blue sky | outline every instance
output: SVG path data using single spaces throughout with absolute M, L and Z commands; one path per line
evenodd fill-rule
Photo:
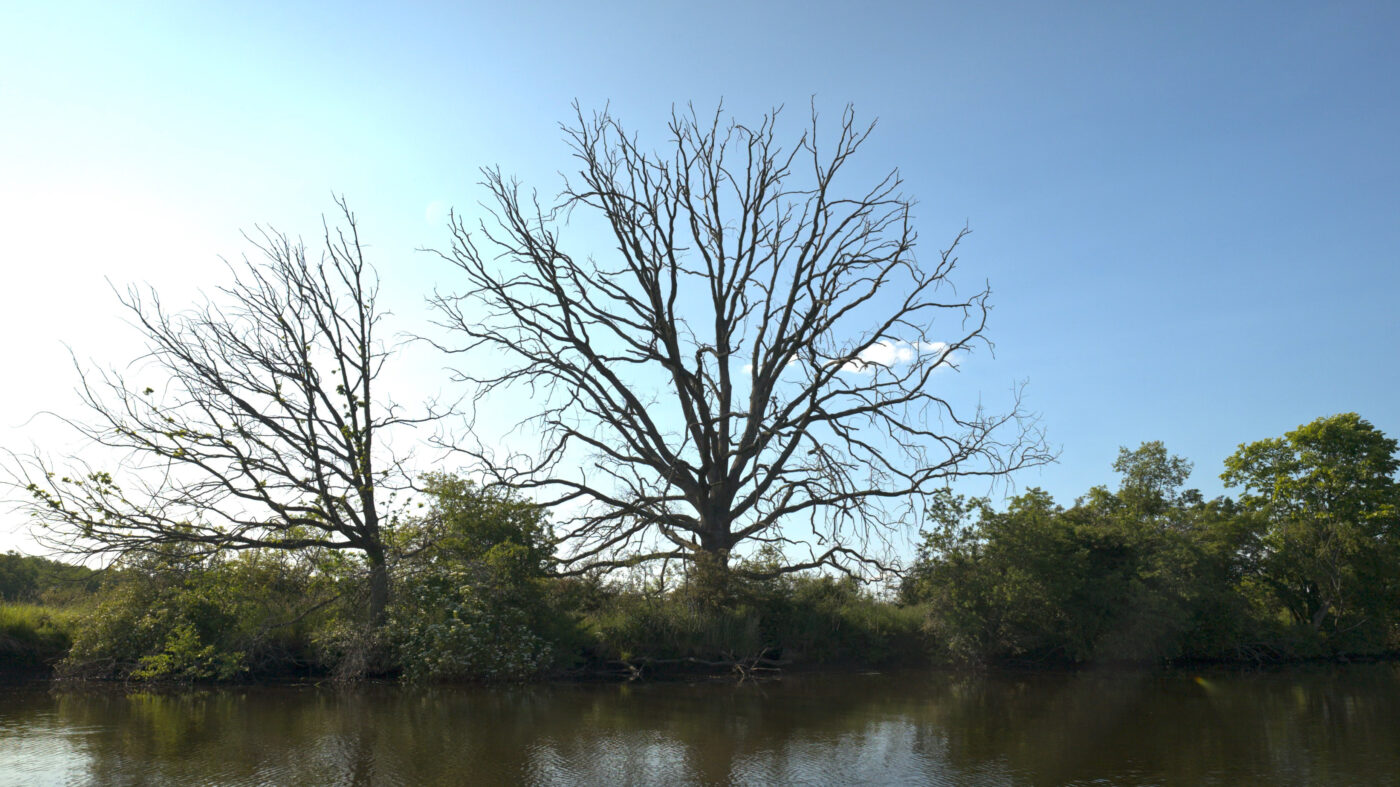
M 478 167 L 496 164 L 552 196 L 569 161 L 557 127 L 576 98 L 586 110 L 607 104 L 629 127 L 659 146 L 672 104 L 725 105 L 742 120 L 782 103 L 799 122 L 811 100 L 831 119 L 848 103 L 880 125 L 857 168 L 872 178 L 897 165 L 918 205 L 919 232 L 928 255 L 969 224 L 961 274 L 971 286 L 991 281 L 996 359 L 971 363 L 950 383 L 997 398 L 1019 379 L 1062 456 L 1059 464 L 1020 477 L 1068 503 L 1094 483 L 1107 483 L 1118 446 L 1156 439 L 1197 463 L 1191 484 L 1218 495 L 1220 462 L 1242 442 L 1278 435 L 1318 416 L 1355 410 L 1392 436 L 1400 436 L 1400 322 L 1392 307 L 1400 287 L 1400 6 L 1392 3 L 795 3 L 749 4 L 615 3 L 345 4 L 7 4 L 0 27 L 0 314 L 9 382 L 0 393 L 0 448 L 64 445 L 36 410 L 71 407 L 74 378 L 64 343 L 82 357 L 122 363 L 138 348 L 103 280 L 149 282 L 175 298 L 221 281 L 219 256 L 241 253 L 238 231 L 260 221 L 313 238 L 334 189 L 356 207 L 395 310 L 406 328 L 424 316 L 421 296 L 435 285 L 451 288 L 451 270 L 417 248 L 446 246 L 441 206 L 476 210 Z M 0 521 L 0 548 L 21 542 L 15 517 Z

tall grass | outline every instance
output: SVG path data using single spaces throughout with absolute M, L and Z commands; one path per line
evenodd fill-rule
M 72 630 L 81 610 L 70 607 L 56 607 L 39 604 L 0 602 L 0 670 L 34 670 L 50 668 L 67 653 L 72 643 Z
M 616 592 L 583 616 L 584 627 L 592 633 L 591 657 L 608 662 L 649 662 L 693 659 L 722 661 L 762 655 L 796 666 L 880 667 L 931 663 L 934 655 L 933 643 L 924 628 L 924 609 L 900 606 L 862 591 L 854 583 L 826 577 L 799 577 L 748 588 L 734 603 L 718 607 L 697 603 L 684 592 L 646 593 L 631 591 Z

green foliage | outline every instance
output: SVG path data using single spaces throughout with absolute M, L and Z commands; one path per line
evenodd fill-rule
M 1400 596 L 1400 486 L 1395 482 L 1397 443 L 1352 412 L 1316 420 L 1280 437 L 1244 445 L 1226 461 L 1225 483 L 1245 488 L 1240 505 L 1261 539 L 1257 569 L 1258 587 L 1298 625 L 1335 648 L 1372 650 L 1386 647 L 1393 636 Z
M 996 512 L 984 501 L 971 501 L 949 494 L 934 501 L 941 507 L 932 518 L 941 526 L 925 533 L 917 564 L 902 590 L 905 600 L 929 605 L 932 629 L 956 660 L 974 662 L 998 659 L 1081 661 L 1091 658 L 1098 640 L 1113 624 L 1110 613 L 1125 591 L 1124 582 L 1134 556 L 1116 532 L 1070 517 L 1042 490 L 1034 489 L 1010 501 L 1006 512 Z M 968 521 L 974 510 L 978 520 Z
M 1321 419 L 1279 438 L 1246 445 L 1226 462 L 1225 482 L 1246 487 L 1241 501 L 1205 501 L 1193 490 L 1180 490 L 1192 467 L 1156 441 L 1121 453 L 1114 467 L 1123 477 L 1116 492 L 1098 486 L 1068 511 L 1035 488 L 1012 500 L 1004 512 L 945 493 L 930 500 L 932 519 L 939 524 L 925 533 L 920 555 L 902 590 L 905 602 L 926 604 L 932 629 L 956 661 L 1085 662 L 1096 660 L 1265 659 L 1344 653 L 1375 653 L 1400 647 L 1400 570 L 1396 443 L 1353 414 Z
M 761 620 L 747 607 L 716 606 L 676 594 L 635 590 L 613 589 L 607 604 L 588 616 L 587 622 L 595 640 L 592 656 L 601 661 L 647 662 L 692 659 L 715 660 L 760 654 L 765 645 L 760 630 Z
M 921 611 L 876 598 L 848 578 L 794 575 L 762 580 L 744 579 L 738 571 L 728 579 L 728 601 L 718 605 L 708 593 L 697 593 L 687 585 L 670 592 L 657 588 L 610 588 L 602 591 L 607 599 L 588 612 L 585 619 L 595 641 L 590 653 L 595 661 L 641 664 L 672 663 L 674 669 L 735 661 L 762 655 L 800 665 L 888 666 L 928 663 L 929 648 Z
M 338 552 L 262 550 L 231 556 L 204 556 L 175 547 L 119 565 L 91 611 L 77 619 L 74 645 L 63 665 L 65 674 L 86 677 L 173 681 L 217 681 L 309 671 L 350 678 L 401 671 L 410 680 L 515 680 L 538 674 L 555 664 L 553 642 L 573 632 L 573 620 L 545 592 L 550 535 L 540 509 L 509 497 L 488 494 L 457 478 L 438 475 L 425 484 L 433 502 L 424 516 L 398 522 L 392 532 L 397 596 L 384 631 L 368 629 L 359 614 L 365 566 Z
M 537 506 L 506 494 L 482 490 L 470 481 L 445 473 L 430 473 L 423 480 L 422 489 L 431 500 L 426 514 L 403 528 L 400 537 L 404 550 L 418 553 L 417 562 L 489 562 L 515 579 L 544 575 L 553 554 L 553 536 L 542 510 Z
M 931 651 L 929 639 L 923 629 L 923 614 L 921 610 L 896 604 L 876 596 L 848 577 L 839 578 L 827 575 L 800 575 L 781 581 L 769 604 L 752 608 L 763 617 L 761 629 L 768 641 L 795 663 L 852 665 L 876 667 L 929 664 Z
M 97 603 L 75 622 L 73 647 L 61 666 L 62 673 L 75 677 L 184 681 L 227 681 L 246 673 L 273 674 L 301 667 L 310 653 L 313 628 L 326 619 L 303 614 L 315 598 L 325 595 L 327 579 L 316 576 L 281 552 L 251 552 L 232 559 L 204 558 L 168 553 L 125 562 L 103 590 Z
M 401 590 L 386 633 L 395 642 L 404 677 L 410 681 L 477 680 L 491 681 L 524 679 L 539 673 L 551 664 L 552 651 L 548 643 L 536 633 L 530 600 L 522 597 L 523 589 L 500 581 L 487 569 L 483 571 L 439 567 L 415 578 Z
M 196 627 L 189 621 L 178 623 L 164 638 L 162 651 L 157 654 L 142 656 L 139 661 L 139 667 L 130 673 L 131 678 L 139 680 L 201 681 L 216 680 L 228 681 L 244 670 L 244 654 L 240 652 L 222 652 L 211 644 L 204 644 Z
M 51 603 L 76 600 L 94 592 L 100 584 L 100 575 L 87 567 L 69 564 L 36 556 L 28 556 L 11 551 L 0 555 L 0 601 L 19 602 L 38 602 L 42 600 Z
M 1400 651 L 1400 509 L 1395 442 L 1352 414 L 1317 420 L 1279 438 L 1245 445 L 1226 462 L 1225 481 L 1245 488 L 1241 500 L 1206 500 L 1183 485 L 1192 467 L 1157 441 L 1119 452 L 1117 488 L 1096 487 L 1067 509 L 1036 488 L 1010 500 L 1003 510 L 945 491 L 927 498 L 930 526 L 896 600 L 881 598 L 846 577 L 777 574 L 780 557 L 763 552 L 734 564 L 692 564 L 680 579 L 644 574 L 631 584 L 609 584 L 600 576 L 552 576 L 553 537 L 542 509 L 444 473 L 427 477 L 422 515 L 398 518 L 388 532 L 395 588 L 386 626 L 375 630 L 363 621 L 364 562 L 342 552 L 265 550 L 210 557 L 176 547 L 115 565 L 90 602 L 82 589 L 97 576 L 83 568 L 10 554 L 0 561 L 0 587 L 21 597 L 78 600 L 76 607 L 0 603 L 0 666 L 41 668 L 68 650 L 59 670 L 71 676 L 202 682 L 303 672 L 349 676 L 400 673 L 408 682 L 529 680 L 565 669 L 709 671 L 760 657 L 801 665 L 890 666 L 931 662 L 1050 664 L 1187 659 L 1260 660 Z
M 1170 455 L 1161 440 L 1142 443 L 1138 449 L 1132 451 L 1121 447 L 1119 456 L 1113 465 L 1113 470 L 1122 476 L 1117 495 L 1097 495 L 1132 515 L 1138 524 L 1152 524 L 1169 525 L 1170 521 L 1156 521 L 1179 509 L 1184 496 L 1179 491 L 1191 473 L 1192 463 L 1183 458 Z
M 918 559 L 902 590 L 905 601 L 927 604 L 931 627 L 954 661 L 977 663 L 996 661 L 1080 663 L 1091 661 L 1158 661 L 1182 656 L 1201 644 L 1190 639 L 1204 614 L 1238 614 L 1227 587 L 1235 574 L 1229 553 L 1238 545 L 1219 530 L 1223 502 L 1203 503 L 1195 492 L 1179 492 L 1191 466 L 1154 441 L 1134 451 L 1123 450 L 1114 466 L 1123 476 L 1116 493 L 1099 486 L 1069 510 L 1058 507 L 1046 492 L 1033 488 L 1010 501 L 1005 512 L 996 512 L 984 501 L 969 501 L 948 493 L 933 499 L 935 528 L 926 532 Z
M 549 605 L 544 591 L 545 575 L 553 545 L 542 510 L 516 498 L 484 491 L 459 477 L 435 473 L 425 479 L 424 490 L 432 500 L 425 515 L 404 525 L 399 536 L 411 555 L 399 566 L 400 584 L 386 633 L 393 646 L 405 679 L 412 681 L 518 680 L 537 675 L 554 664 L 553 637 L 568 626 L 565 616 Z
M 12 551 L 0 555 L 0 669 L 41 670 L 50 668 L 66 654 L 71 645 L 73 629 L 81 607 L 89 601 L 98 584 L 100 575 L 88 568 L 34 556 L 26 556 Z

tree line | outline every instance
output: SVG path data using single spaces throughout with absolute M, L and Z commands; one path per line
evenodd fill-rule
M 1394 653 L 1400 642 L 1400 487 L 1396 482 L 1396 442 L 1353 413 L 1317 419 L 1279 437 L 1246 444 L 1226 460 L 1222 480 L 1242 494 L 1210 500 L 1182 486 L 1192 466 L 1156 441 L 1121 453 L 1113 468 L 1122 475 L 1117 491 L 1097 486 L 1067 509 L 1033 488 L 996 510 L 985 500 L 972 500 L 945 493 L 933 503 L 941 524 L 925 533 L 920 555 L 901 590 L 905 602 L 929 604 L 930 623 L 958 659 L 977 662 L 1078 663 L 1093 661 L 1160 661 L 1186 658 L 1268 662 L 1295 657 Z

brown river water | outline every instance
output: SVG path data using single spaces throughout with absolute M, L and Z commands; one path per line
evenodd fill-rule
M 973 675 L 946 673 L 804 674 L 764 683 L 565 684 L 493 688 L 440 688 L 276 686 L 162 692 L 133 687 L 66 688 L 40 684 L 0 685 L 0 784 L 31 785 L 434 785 L 438 784 L 615 785 L 923 784 L 942 785 L 1400 785 L 1400 665 L 1381 664 L 1255 672 L 1209 671 L 1036 673 Z

